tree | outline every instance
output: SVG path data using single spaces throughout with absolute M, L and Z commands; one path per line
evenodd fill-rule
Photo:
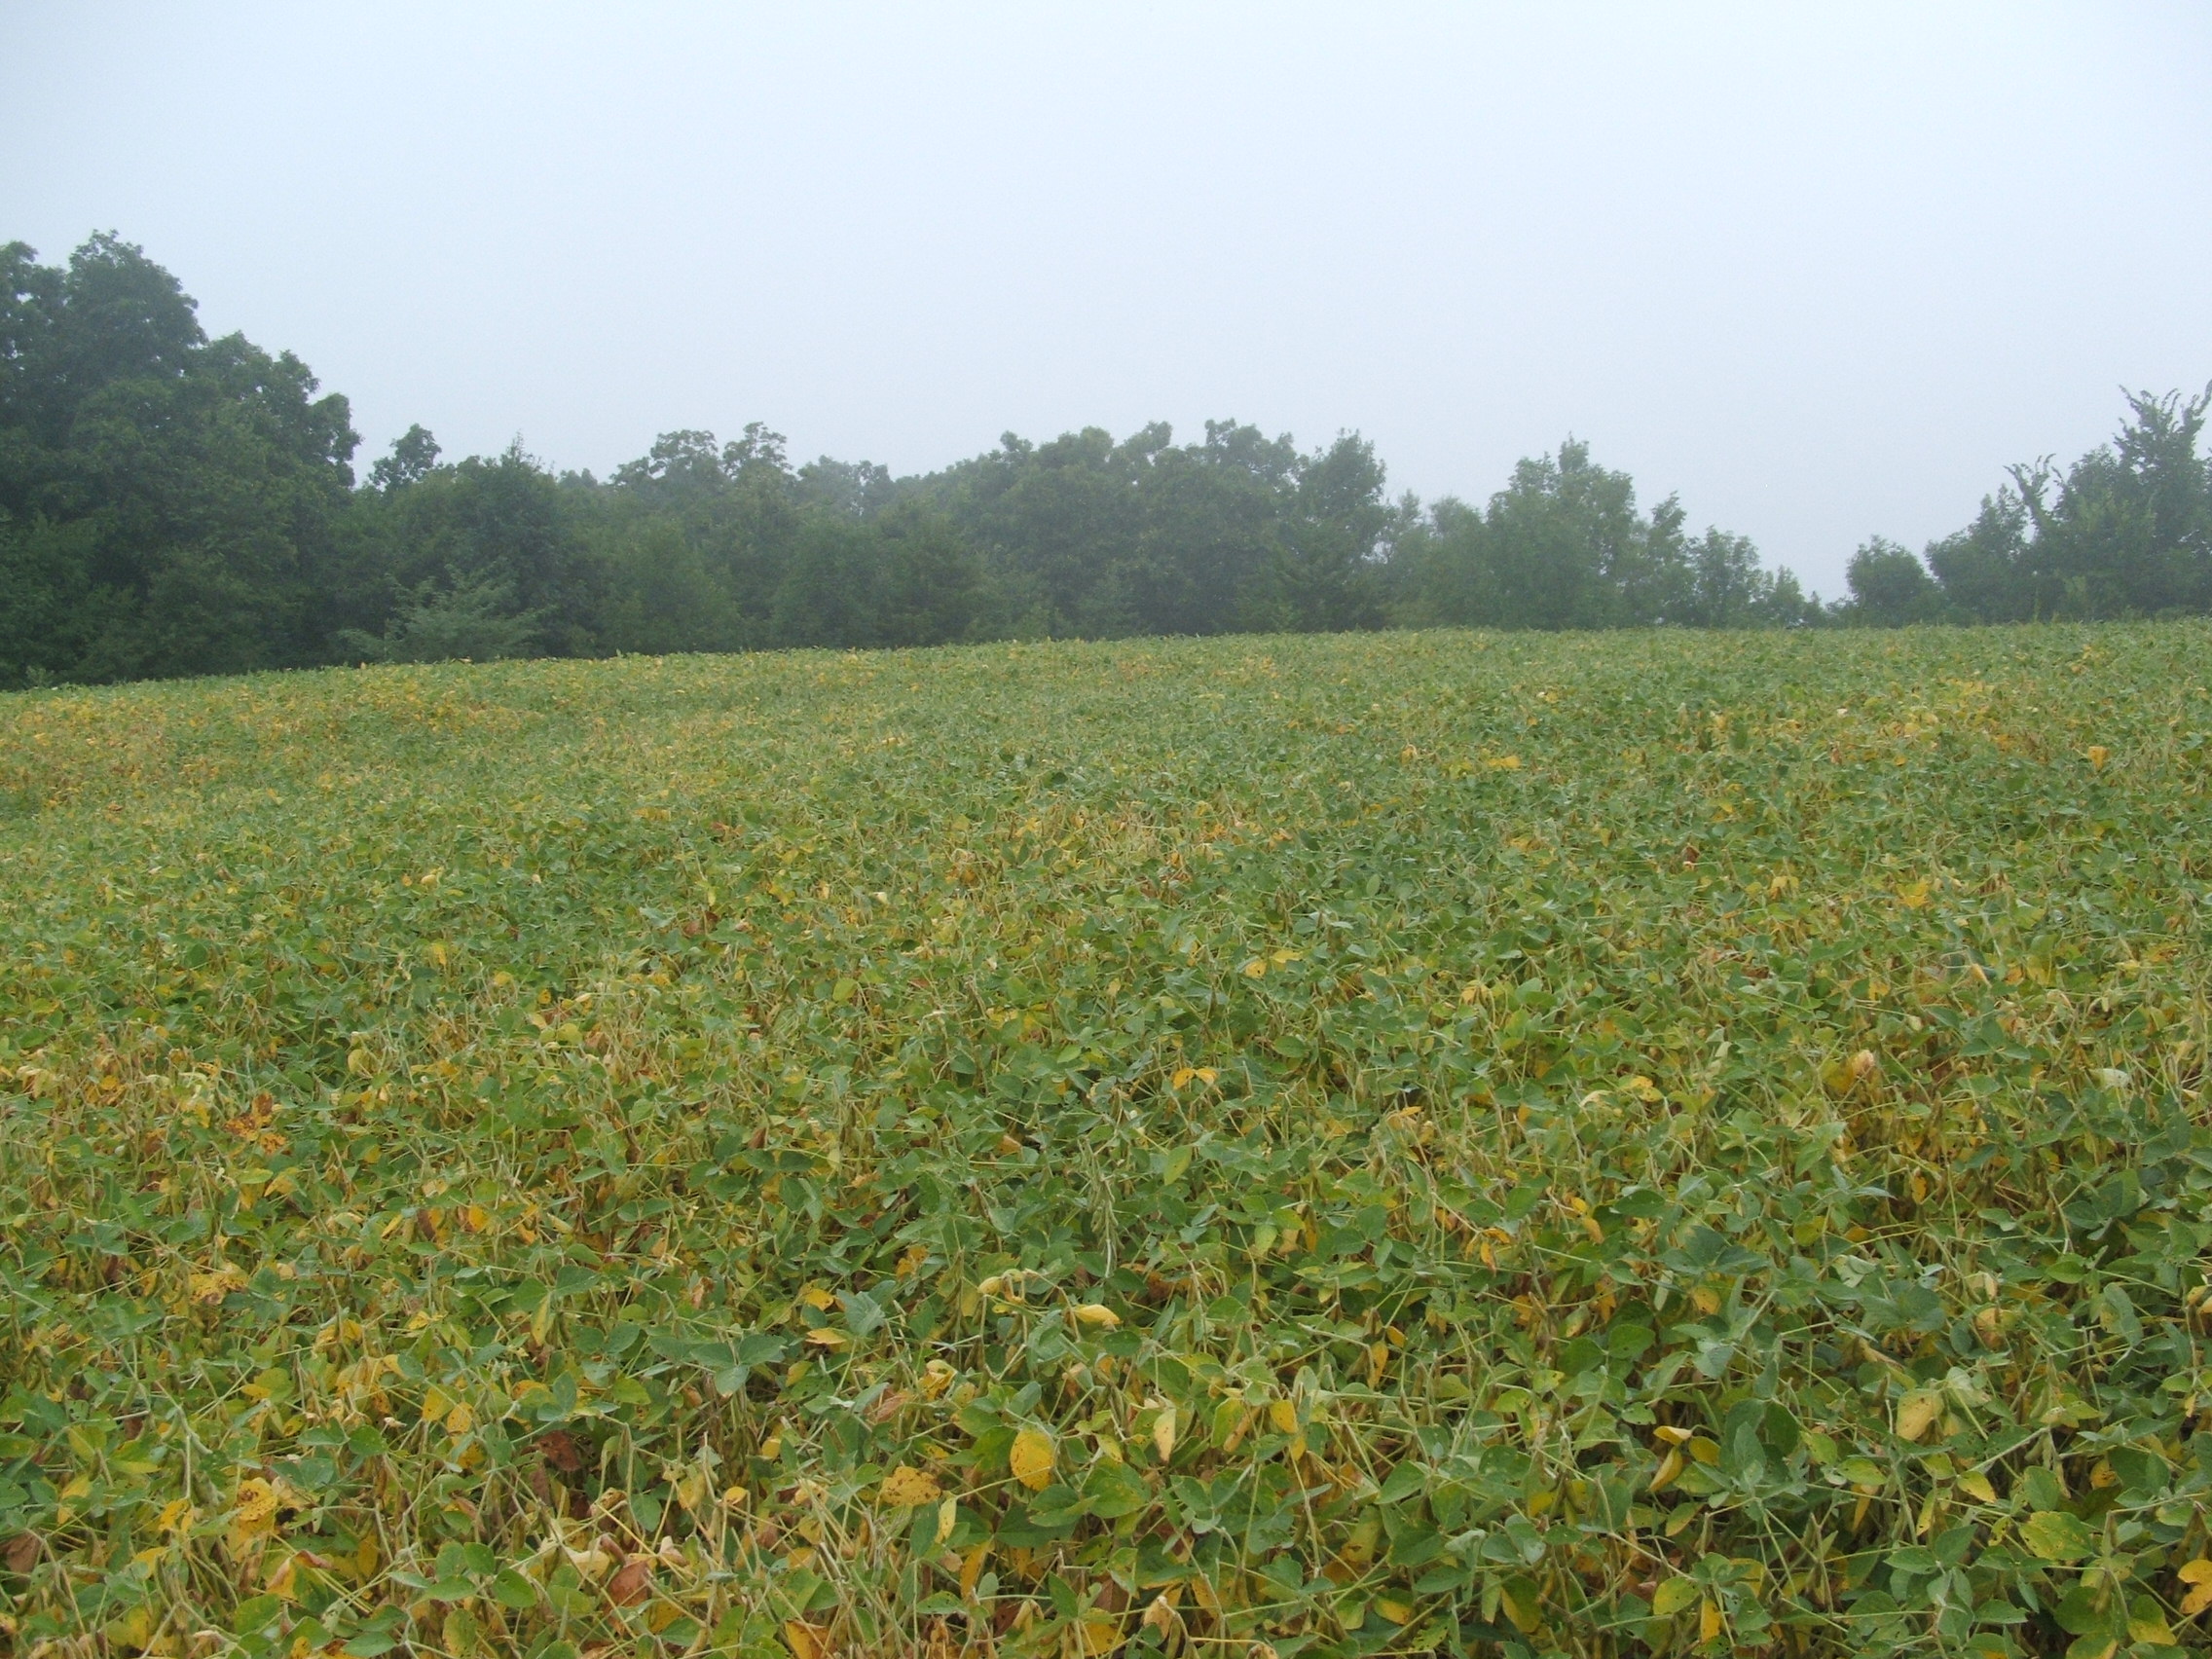
M 2013 468 L 2013 481 L 2035 535 L 2023 557 L 2043 613 L 2084 617 L 2202 612 L 2212 608 L 2212 469 L 2196 451 L 2212 397 L 2209 389 L 2194 399 L 2138 391 L 2128 395 L 2130 415 L 2113 443 L 2083 455 L 2060 480 L 2046 463 Z
M 588 654 L 601 648 L 595 628 L 606 594 L 605 570 L 586 535 L 586 502 L 522 450 L 519 440 L 496 458 L 472 457 L 451 466 L 433 466 L 399 488 L 388 489 L 356 503 L 374 521 L 391 613 L 425 603 L 425 595 L 474 593 L 464 611 L 471 614 L 489 604 L 525 628 L 531 650 L 555 654 Z
M 1344 433 L 1327 449 L 1300 459 L 1295 469 L 1295 485 L 1276 532 L 1274 547 L 1248 616 L 1268 627 L 1292 631 L 1366 629 L 1382 625 L 1380 565 L 1385 553 L 1382 541 L 1392 518 L 1384 493 L 1385 472 L 1370 442 L 1353 433 Z
M 290 352 L 272 356 L 236 335 L 209 342 L 178 281 L 132 245 L 104 234 L 77 248 L 64 271 L 42 267 L 21 242 L 0 249 L 0 544 L 25 587 L 0 610 L 0 663 L 79 681 L 225 671 L 301 661 L 317 628 L 313 571 L 335 545 L 352 481 L 350 459 L 357 442 L 343 396 L 321 395 L 313 375 Z
M 1924 559 L 1939 587 L 1946 605 L 1957 614 L 1984 623 L 2030 620 L 2055 594 L 2041 593 L 2031 555 L 2031 517 L 2024 498 L 2009 487 L 1983 498 L 1975 520 L 1964 530 L 1928 544 Z
M 941 645 L 973 638 L 987 623 L 991 598 L 981 561 L 948 518 L 919 502 L 903 502 L 887 510 L 869 525 L 876 568 L 873 638 L 882 645 L 907 646 Z
M 292 356 L 204 335 L 177 279 L 115 236 L 95 236 L 56 269 L 18 242 L 0 249 L 0 684 L 246 669 L 347 660 L 925 644 L 985 637 L 1373 628 L 1390 620 L 1538 627 L 1794 625 L 1822 614 L 1786 572 L 1766 571 L 1749 540 L 1713 528 L 1694 537 L 1675 498 L 1641 511 L 1631 477 L 1597 464 L 1579 440 L 1521 463 L 1488 502 L 1390 500 L 1374 445 L 1350 431 L 1312 452 L 1237 421 L 1210 421 L 1191 444 L 1158 422 L 1121 437 L 1089 426 L 1037 444 L 1008 432 L 993 451 L 921 478 L 824 457 L 794 469 L 782 435 L 756 422 L 728 443 L 702 429 L 670 430 L 607 479 L 551 471 L 520 448 L 448 461 L 428 429 L 412 424 L 354 489 L 348 407 Z M 1849 614 L 1864 620 L 2009 612 L 2094 614 L 2212 606 L 2205 467 L 2195 452 L 2207 402 L 2139 396 L 2120 437 L 2065 474 L 2024 468 L 1967 533 L 1930 549 L 1928 568 L 1885 542 L 1861 551 Z
M 1817 612 L 1788 573 L 1765 571 L 1751 540 L 1710 527 L 1700 537 L 1686 535 L 1684 510 L 1674 497 L 1640 514 L 1632 477 L 1593 462 L 1587 444 L 1569 438 L 1552 455 L 1521 461 L 1507 485 L 1480 512 L 1455 498 L 1441 499 L 1401 539 L 1400 615 L 1406 620 L 1517 628 L 1594 628 L 1667 624 L 1708 627 L 1795 626 Z
M 441 451 L 432 434 L 418 423 L 392 443 L 390 454 L 375 462 L 370 471 L 370 484 L 387 492 L 414 483 L 431 471 Z
M 750 648 L 774 643 L 773 615 L 806 511 L 799 481 L 788 462 L 783 436 L 755 422 L 736 440 L 719 444 L 713 433 L 693 430 L 663 433 L 645 457 L 617 468 L 606 489 L 592 493 L 609 535 L 636 535 L 645 521 L 664 520 L 674 523 L 722 599 L 717 649 Z
M 537 615 L 515 608 L 512 584 L 497 577 L 478 575 L 445 586 L 427 580 L 410 594 L 381 635 L 345 629 L 336 638 L 343 656 L 366 662 L 429 662 L 458 659 L 486 661 L 529 655 L 536 642 Z
M 1792 571 L 1765 570 L 1751 539 L 1710 528 L 1703 535 L 1686 544 L 1683 563 L 1687 577 L 1684 595 L 1662 618 L 1668 622 L 1709 628 L 1795 627 L 1813 620 L 1818 608 L 1804 595 Z
M 731 595 L 712 571 L 702 550 L 673 516 L 648 516 L 594 527 L 605 600 L 591 631 L 599 648 L 647 654 L 732 649 L 746 637 Z
M 1861 545 L 1848 565 L 1846 574 L 1854 619 L 1879 626 L 1896 626 L 1938 620 L 1943 610 L 1942 592 L 1917 556 L 1903 546 L 1877 536 Z
M 1239 626 L 1276 547 L 1287 494 L 1294 485 L 1300 459 L 1290 438 L 1266 439 L 1258 429 L 1230 421 L 1207 421 L 1201 443 L 1155 449 L 1137 479 L 1139 529 L 1119 581 L 1132 628 L 1149 634 L 1205 635 Z
M 805 520 L 774 599 L 771 639 L 778 645 L 866 647 L 879 644 L 880 576 L 866 528 L 824 513 Z

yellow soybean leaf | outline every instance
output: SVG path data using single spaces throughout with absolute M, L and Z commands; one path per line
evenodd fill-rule
M 1285 1434 L 1295 1433 L 1298 1427 L 1298 1419 L 1295 1405 L 1291 1400 L 1284 1399 L 1272 1402 L 1268 1409 L 1271 1425 L 1278 1432 Z
M 189 1293 L 195 1301 L 209 1305 L 221 1302 L 229 1293 L 245 1288 L 247 1278 L 243 1272 L 232 1264 L 224 1264 L 215 1270 L 191 1272 L 188 1276 Z
M 2157 1602 L 2150 1596 L 2138 1594 L 2129 1604 L 2127 1624 L 2129 1637 L 2136 1642 L 2169 1647 L 2174 1640 L 2173 1634 Z
M 1181 1585 L 1171 1585 L 1155 1598 L 1147 1606 L 1142 1616 L 1141 1625 L 1143 1629 L 1158 1632 L 1163 1641 L 1171 1637 L 1179 1638 L 1184 1630 L 1184 1622 L 1175 1604 L 1181 1590 Z
M 102 1627 L 101 1633 L 112 1643 L 124 1648 L 142 1649 L 148 1645 L 153 1634 L 153 1613 L 143 1605 L 122 1618 Z
M 231 1538 L 234 1548 L 241 1547 L 256 1538 L 275 1533 L 279 1493 L 269 1480 L 256 1477 L 241 1482 L 239 1486 L 231 1522 Z
M 785 1641 L 795 1659 L 822 1659 L 829 1652 L 828 1632 L 823 1628 L 796 1619 L 786 1621 L 783 1627 Z
M 991 1552 L 991 1544 L 987 1541 L 974 1545 L 963 1559 L 959 1578 L 959 1590 L 963 1599 L 972 1596 Z
M 456 1437 L 467 1434 L 473 1426 L 473 1412 L 466 1403 L 456 1403 L 444 1416 L 444 1425 L 448 1433 Z
M 1718 1606 L 1709 1601 L 1702 1604 L 1700 1609 L 1700 1640 L 1704 1642 L 1714 1641 L 1720 1636 L 1723 1626 L 1722 1617 Z
M 1998 1500 L 1994 1487 L 1985 1473 L 1975 1470 L 1962 1475 L 1957 1482 L 1959 1489 L 1984 1503 L 1994 1503 Z
M 1484 762 L 1487 769 L 1503 771 L 1520 769 L 1523 763 L 1521 758 L 1516 754 L 1487 757 Z
M 1077 1306 L 1072 1311 L 1078 1322 L 1086 1326 L 1100 1327 L 1110 1330 L 1118 1327 L 1121 1322 L 1120 1316 L 1102 1304 L 1093 1303 Z
M 1906 1394 L 1899 1403 L 1897 1413 L 1896 1431 L 1900 1438 L 1909 1441 L 1919 1441 L 1938 1419 L 1942 1410 L 1941 1396 L 1935 1391 L 1923 1390 Z
M 673 1491 L 678 1502 L 687 1513 L 699 1514 L 711 1492 L 711 1472 L 704 1464 L 695 1464 L 676 1481 Z
M 1654 1614 L 1660 1617 L 1669 1617 L 1682 1611 L 1698 1600 L 1699 1592 L 1696 1582 L 1684 1576 L 1670 1579 L 1658 1586 L 1654 1594 L 1652 1605 Z
M 2193 1616 L 2212 1606 L 2212 1560 L 2197 1558 L 2177 1568 L 2177 1578 L 2191 1587 L 2183 1599 L 2180 1610 L 2185 1617 Z
M 941 1547 L 947 1542 L 955 1527 L 958 1510 L 957 1500 L 951 1497 L 945 1497 L 939 1506 L 935 1533 L 935 1546 Z
M 2071 1562 L 2091 1555 L 2097 1547 L 2097 1535 L 2076 1516 L 2061 1510 L 2037 1512 L 2021 1527 L 2020 1537 L 2040 1560 L 2054 1562 Z
M 1054 1464 L 1054 1443 L 1050 1435 L 1036 1428 L 1024 1428 L 1017 1433 L 1010 1453 L 1010 1465 L 1013 1475 L 1019 1483 L 1033 1491 L 1042 1491 L 1051 1482 Z
M 879 1485 L 878 1500 L 889 1507 L 908 1508 L 937 1501 L 942 1495 L 940 1484 L 929 1472 L 902 1464 L 889 1473 Z
M 1153 1422 L 1151 1437 L 1160 1460 L 1164 1464 L 1170 1457 L 1176 1443 L 1177 1429 L 1177 1410 L 1172 1404 L 1164 1404 L 1160 1409 Z

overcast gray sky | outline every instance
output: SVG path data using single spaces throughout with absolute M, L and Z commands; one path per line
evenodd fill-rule
M 0 232 L 58 260 L 92 229 L 117 229 L 180 276 L 210 329 L 295 350 L 352 402 L 367 459 L 419 420 L 456 456 L 523 440 L 553 466 L 608 469 L 667 428 L 770 423 L 793 448 L 924 471 L 992 446 L 998 435 L 1234 416 L 1315 444 L 1349 426 L 1375 439 L 1396 488 L 1486 498 L 1517 459 L 1578 433 L 1652 498 L 1678 491 L 1693 522 L 1736 530 L 1831 594 L 1853 546 L 1876 532 L 1916 543 L 1962 524 L 2010 461 L 2081 452 L 2111 432 L 2126 386 L 2200 387 L 2212 372 L 2212 8 L 2201 4 L 1301 6 L 114 5 L 7 0 L 0 26 Z

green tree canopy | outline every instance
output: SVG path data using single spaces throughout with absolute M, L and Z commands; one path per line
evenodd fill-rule
M 1382 461 L 1355 431 L 1312 450 L 1236 420 L 1208 421 L 1195 442 L 1155 422 L 1122 437 L 1088 426 L 1039 442 L 1007 432 L 991 451 L 922 476 L 828 457 L 794 465 L 783 435 L 756 422 L 727 442 L 703 429 L 672 429 L 608 477 L 555 473 L 521 448 L 450 460 L 424 425 L 410 425 L 355 488 L 349 408 L 288 351 L 273 355 L 237 334 L 209 340 L 178 279 L 115 235 L 98 235 L 53 267 L 20 242 L 0 246 L 0 686 L 295 666 L 349 660 L 922 645 L 985 638 L 1329 630 L 1429 623 L 1540 629 L 1680 626 L 1718 628 L 2144 616 L 2212 611 L 2212 467 L 2201 443 L 2212 397 L 2135 392 L 2117 437 L 2062 470 L 2047 461 L 2014 468 L 1967 527 L 1915 552 L 1877 536 L 1855 553 L 1844 601 L 1825 608 L 1739 534 L 1691 530 L 1675 497 L 1643 509 L 1630 474 L 1602 465 L 1581 439 L 1521 461 L 1488 501 L 1390 499 Z
M 1879 624 L 1936 619 L 1971 622 L 2165 616 L 2212 612 L 2212 457 L 2199 453 L 2212 388 L 2194 398 L 2139 391 L 2127 394 L 2128 414 L 2115 437 L 2060 471 L 2048 459 L 2011 468 L 2009 482 L 1985 499 L 1969 527 L 1929 544 L 1922 558 L 1882 542 L 1882 571 L 1865 596 L 1855 578 L 1849 617 Z M 1919 583 L 1903 568 L 1907 562 L 1919 572 Z
M 318 573 L 337 554 L 353 481 L 350 461 L 357 442 L 343 396 L 322 394 L 308 368 L 288 352 L 272 357 L 238 334 L 208 341 L 177 280 L 116 236 L 94 236 L 60 269 L 41 266 L 22 242 L 0 248 L 0 683 L 54 678 L 98 680 L 284 665 L 313 653 Z

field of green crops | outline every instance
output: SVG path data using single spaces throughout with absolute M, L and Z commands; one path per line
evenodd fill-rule
M 2212 630 L 2196 625 L 1788 636 L 1421 634 L 371 670 L 0 697 L 0 1653 L 1057 1655 L 2157 1653 L 2204 1647 L 2212 1604 L 2212 1103 L 2202 1097 L 2212 967 Z

